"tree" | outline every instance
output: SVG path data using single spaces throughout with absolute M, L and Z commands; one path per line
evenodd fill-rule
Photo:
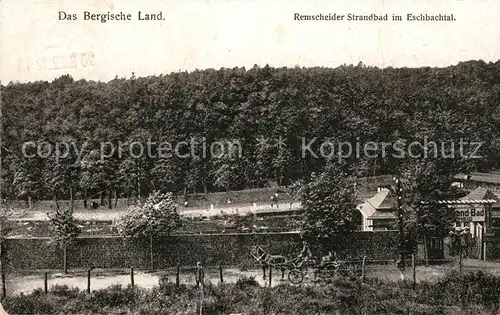
M 68 269 L 67 260 L 67 250 L 69 246 L 75 243 L 77 238 L 81 231 L 74 218 L 72 214 L 72 208 L 66 208 L 62 209 L 57 209 L 53 215 L 48 214 L 50 221 L 51 241 L 61 248 L 62 248 L 63 252 L 63 265 L 64 273 L 67 273 Z
M 8 261 L 6 253 L 4 243 L 5 243 L 5 239 L 14 229 L 14 225 L 13 227 L 12 221 L 9 221 L 7 215 L 5 214 L 3 209 L 0 209 L 1 213 L 0 214 L 0 276 L 5 274 L 7 261 Z M 2 206 L 4 206 L 3 203 Z
M 302 206 L 305 211 L 303 227 L 303 235 L 310 243 L 319 247 L 318 249 L 327 249 L 334 242 L 342 245 L 342 235 L 355 229 L 356 225 L 354 221 L 356 208 L 356 201 L 354 185 L 354 178 L 348 175 L 341 165 L 330 162 L 322 173 L 318 176 L 313 175 L 309 183 L 305 184 L 301 197 Z
M 118 229 L 123 236 L 135 238 L 150 237 L 148 236 L 161 237 L 168 236 L 176 229 L 182 225 L 182 221 L 178 211 L 178 206 L 174 201 L 171 193 L 163 193 L 155 192 L 149 196 L 142 207 L 134 206 L 118 221 Z
M 232 143 L 231 140 L 221 139 L 217 141 L 222 145 L 215 150 L 214 151 L 214 156 L 211 156 L 213 185 L 216 187 L 229 191 L 234 187 L 238 187 L 243 177 L 242 169 L 238 166 L 242 163 L 242 151 L 239 143 Z
M 424 136 L 439 143 L 448 139 L 482 142 L 481 159 L 471 160 L 471 170 L 485 172 L 499 168 L 500 92 L 500 62 L 471 61 L 444 68 L 386 68 L 346 65 L 335 68 L 258 68 L 210 69 L 156 76 L 116 79 L 106 83 L 73 79 L 66 75 L 49 82 L 10 83 L 1 87 L 2 113 L 2 178 L 13 185 L 2 185 L 2 193 L 5 198 L 69 199 L 73 196 L 102 192 L 103 204 L 106 190 L 109 202 L 113 190 L 124 195 L 147 196 L 153 189 L 180 192 L 187 186 L 192 191 L 252 188 L 273 177 L 285 185 L 324 168 L 326 162 L 301 149 L 315 138 L 310 148 L 317 153 L 325 139 L 333 139 L 338 143 L 365 144 L 369 141 L 391 143 L 401 139 L 422 141 Z M 181 142 L 192 139 L 210 144 L 219 139 L 239 139 L 245 156 L 237 160 L 219 159 L 216 163 L 208 157 L 154 161 L 143 154 L 138 158 L 131 156 L 128 145 L 135 141 L 145 144 L 150 137 L 155 142 L 161 139 L 179 145 L 180 154 L 189 154 L 189 147 Z M 362 175 L 393 174 L 400 162 L 398 149 L 378 145 L 375 157 L 364 157 L 365 169 Z M 125 144 L 102 164 L 89 164 L 82 170 L 77 167 L 83 143 L 93 144 L 89 149 L 99 150 L 99 143 Z M 57 163 L 50 156 L 50 147 L 29 147 L 28 154 L 37 158 L 24 157 L 24 164 L 17 158 L 23 145 L 28 142 L 53 144 L 68 140 L 79 148 Z M 266 148 L 254 142 L 261 135 L 270 138 Z M 343 160 L 352 163 L 361 158 L 353 152 Z M 286 142 L 280 149 L 277 141 L 280 135 Z M 197 156 L 204 149 L 197 145 L 194 152 Z M 96 160 L 84 151 L 84 160 Z M 153 156 L 159 149 L 153 146 Z
M 80 167 L 81 169 L 79 185 L 82 191 L 82 195 L 84 199 L 84 208 L 88 209 L 88 199 L 92 196 L 91 192 L 96 191 L 100 188 L 102 188 L 105 181 L 105 174 L 103 171 L 103 165 L 104 163 L 99 160 L 99 152 L 96 150 L 91 150 L 88 154 L 84 156 L 80 162 Z
M 286 193 L 291 197 L 290 206 L 290 210 L 291 208 L 293 203 L 299 201 L 305 189 L 306 185 L 305 181 L 302 179 L 300 179 L 293 182 L 286 188 Z
M 19 163 L 17 168 L 14 174 L 13 185 L 16 191 L 16 194 L 18 198 L 26 199 L 26 202 L 31 210 L 32 207 L 32 200 L 37 196 L 39 192 L 43 190 L 43 187 L 40 187 L 38 180 L 41 176 L 41 170 L 40 166 L 38 162 L 35 158 L 21 158 L 18 163 Z
M 177 205 L 174 201 L 171 193 L 165 193 L 155 192 L 149 196 L 142 207 L 134 206 L 130 208 L 129 212 L 120 219 L 117 224 L 119 233 L 124 236 L 133 239 L 142 239 L 149 238 L 150 243 L 151 263 L 151 269 L 154 269 L 153 256 L 153 239 L 156 239 L 168 236 L 176 229 L 182 226 L 182 220 L 179 214 Z
M 442 204 L 438 204 L 438 200 L 448 200 L 455 199 L 461 196 L 457 188 L 451 185 L 455 180 L 450 169 L 455 169 L 454 167 L 446 166 L 445 163 L 451 161 L 439 160 L 432 161 L 412 161 L 404 166 L 401 176 L 401 192 L 405 234 L 405 242 L 404 246 L 407 251 L 411 251 L 415 249 L 418 241 L 422 241 L 426 244 L 427 240 L 430 236 L 443 237 L 448 234 L 453 223 L 456 221 L 454 209 Z

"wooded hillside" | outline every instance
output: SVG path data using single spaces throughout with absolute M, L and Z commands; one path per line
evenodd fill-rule
M 134 196 L 139 194 L 143 196 L 156 189 L 178 193 L 212 191 L 261 187 L 267 178 L 286 184 L 322 169 L 325 159 L 302 154 L 303 144 L 317 138 L 311 148 L 317 152 L 324 139 L 352 143 L 409 141 L 427 139 L 431 141 L 482 141 L 481 159 L 472 159 L 466 167 L 477 170 L 490 170 L 498 167 L 500 111 L 500 61 L 488 64 L 481 61 L 472 61 L 445 68 L 381 69 L 359 65 L 334 68 L 239 68 L 176 73 L 140 78 L 117 78 L 107 83 L 82 80 L 76 81 L 69 76 L 63 76 L 51 82 L 11 83 L 2 87 L 3 138 L 2 147 L 3 196 L 12 200 L 30 197 L 34 200 L 49 199 L 87 198 L 104 191 L 106 195 Z M 101 151 L 119 143 L 126 144 L 136 141 L 145 144 L 166 141 L 173 144 L 194 139 L 209 145 L 215 141 L 236 140 L 241 144 L 242 155 L 236 158 L 213 158 L 209 155 L 191 154 L 186 145 L 179 151 L 188 157 L 155 157 L 144 155 L 136 159 L 128 149 L 102 158 Z M 388 156 L 384 157 L 352 156 L 344 160 L 357 167 L 359 175 L 394 174 L 404 159 Z M 23 143 L 29 142 L 74 143 L 66 158 L 37 154 L 35 145 L 24 146 L 29 157 L 23 156 Z M 261 136 L 270 139 L 266 147 L 256 140 Z M 46 153 L 49 147 L 45 145 L 40 152 Z M 159 147 L 152 145 L 153 154 Z M 281 136 L 285 145 L 278 143 Z

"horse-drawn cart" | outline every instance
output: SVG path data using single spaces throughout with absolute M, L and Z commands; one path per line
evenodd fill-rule
M 305 275 L 302 270 L 297 267 L 302 262 L 300 257 L 290 260 L 284 256 L 280 255 L 272 255 L 265 251 L 262 247 L 258 246 L 252 246 L 251 254 L 256 261 L 261 265 L 263 272 L 263 279 L 266 280 L 266 269 L 270 269 L 272 268 L 277 269 L 281 271 L 281 278 L 283 281 L 285 272 L 288 271 L 288 279 L 291 283 L 296 284 L 300 284 L 303 280 Z
M 336 259 L 332 260 L 331 252 L 330 254 L 319 259 L 313 257 L 300 255 L 293 259 L 288 259 L 282 255 L 272 255 L 267 252 L 260 246 L 253 246 L 251 253 L 253 257 L 262 267 L 264 281 L 266 278 L 266 269 L 269 269 L 273 268 L 281 271 L 281 279 L 284 280 L 284 275 L 288 270 L 288 281 L 293 284 L 300 284 L 308 273 L 312 272 L 314 278 L 318 275 L 329 277 L 335 277 L 340 275 L 345 276 L 349 275 L 345 262 Z

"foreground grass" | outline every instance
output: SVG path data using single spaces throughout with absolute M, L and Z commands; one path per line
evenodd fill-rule
M 53 287 L 49 294 L 45 294 L 40 290 L 35 290 L 32 294 L 9 297 L 3 301 L 4 309 L 11 314 L 199 314 L 201 304 L 203 314 L 224 314 L 239 313 L 247 315 L 254 314 L 374 314 L 497 314 L 499 304 L 500 278 L 479 272 L 465 275 L 451 274 L 437 283 L 420 283 L 414 288 L 409 284 L 373 280 L 363 284 L 356 280 L 336 279 L 329 283 L 323 283 L 312 286 L 295 286 L 283 285 L 272 288 L 261 287 L 251 278 L 243 278 L 235 284 L 228 284 L 220 286 L 206 286 L 204 290 L 183 286 L 178 287 L 167 281 L 160 281 L 160 285 L 150 290 L 117 286 L 95 291 L 90 294 L 62 287 Z

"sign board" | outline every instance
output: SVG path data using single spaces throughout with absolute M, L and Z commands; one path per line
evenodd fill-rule
M 485 220 L 485 209 L 483 208 L 460 208 L 455 210 L 456 212 L 457 222 L 484 222 Z

